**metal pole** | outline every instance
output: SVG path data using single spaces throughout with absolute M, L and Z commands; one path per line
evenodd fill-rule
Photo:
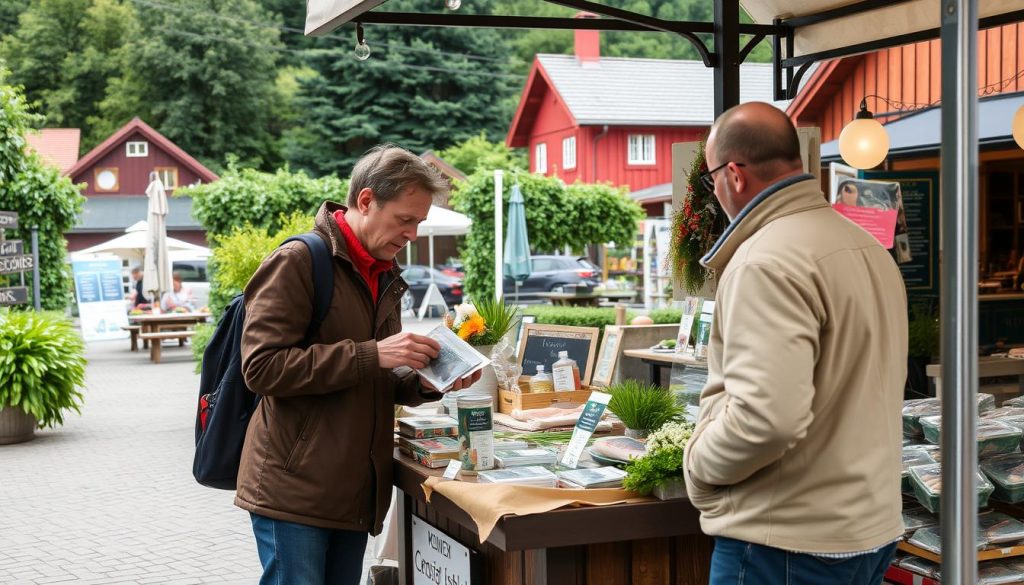
M 714 48 L 715 52 L 714 71 L 714 114 L 716 118 L 730 108 L 739 104 L 740 72 L 739 17 L 739 0 L 714 0 Z
M 494 202 L 495 210 L 495 230 L 494 255 L 495 261 L 494 266 L 495 288 L 495 293 L 496 299 L 501 299 L 503 292 L 503 240 L 502 236 L 503 228 L 503 170 L 495 170 L 494 174 L 495 198 Z
M 37 312 L 41 310 L 40 266 L 39 257 L 39 252 L 38 225 L 31 228 L 31 239 L 33 263 L 33 296 L 34 308 Z
M 977 288 L 978 276 L 978 240 L 977 172 L 978 168 L 976 44 L 978 26 L 977 0 L 943 0 L 941 4 L 942 136 L 941 159 L 942 268 L 941 279 L 942 353 L 942 410 L 943 494 L 941 510 L 942 578 L 948 585 L 971 585 L 977 582 L 977 558 L 976 549 L 977 515 L 976 475 L 977 470 L 976 419 L 978 320 Z

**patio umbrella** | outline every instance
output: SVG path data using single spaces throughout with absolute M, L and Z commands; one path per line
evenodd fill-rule
M 146 233 L 145 250 L 143 266 L 143 290 L 152 293 L 154 302 L 158 302 L 162 293 L 171 290 L 171 266 L 168 250 L 166 230 L 166 217 L 168 210 L 166 194 L 162 182 L 156 176 L 145 191 L 149 200 L 148 211 L 148 228 Z
M 513 185 L 508 210 L 508 219 L 504 249 L 504 273 L 516 282 L 516 301 L 518 302 L 518 289 L 520 285 L 532 272 L 529 241 L 526 222 L 524 201 L 518 182 Z

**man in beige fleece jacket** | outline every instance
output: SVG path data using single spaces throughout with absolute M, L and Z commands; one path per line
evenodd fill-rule
M 714 124 L 706 145 L 708 169 L 703 178 L 732 222 L 702 262 L 717 272 L 718 286 L 709 354 L 709 378 L 701 396 L 701 415 L 683 461 L 690 501 L 700 510 L 703 531 L 716 537 L 711 573 L 711 584 L 878 584 L 903 531 L 900 494 L 901 446 L 900 408 L 906 375 L 907 313 L 903 280 L 891 256 L 871 235 L 830 209 L 814 176 L 803 173 L 796 130 L 785 114 L 766 103 L 748 103 L 727 111 Z

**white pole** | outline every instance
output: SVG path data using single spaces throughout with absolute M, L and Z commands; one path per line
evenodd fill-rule
M 406 264 L 407 266 L 412 264 L 411 255 L 411 247 L 412 243 L 410 242 L 406 244 Z
M 433 228 L 428 230 L 429 250 L 429 265 L 430 269 L 429 271 L 431 284 L 435 283 L 434 282 L 434 237 Z
M 500 299 L 503 292 L 503 239 L 502 235 L 503 227 L 503 189 L 502 185 L 503 175 L 503 170 L 494 170 L 495 197 L 495 243 L 494 241 L 495 259 L 494 271 L 495 277 L 495 291 L 496 299 Z

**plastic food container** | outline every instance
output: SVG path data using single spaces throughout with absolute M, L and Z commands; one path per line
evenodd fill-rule
M 1008 399 L 1003 401 L 1001 406 L 1006 407 L 1024 407 L 1024 396 L 1019 396 L 1014 398 Z
M 997 420 L 979 419 L 976 424 L 976 433 L 978 444 L 978 457 L 984 457 L 1020 451 L 1022 433 L 1021 429 Z M 934 444 L 939 444 L 941 437 L 942 420 L 940 415 L 939 416 L 923 417 L 919 421 L 924 433 L 925 439 Z
M 1024 502 L 1024 454 L 1016 453 L 991 457 L 981 462 L 980 467 L 982 471 L 991 481 L 995 490 L 993 496 L 999 500 L 1011 503 L 1017 503 Z
M 1024 416 L 1024 407 L 1005 406 L 1004 406 L 982 413 L 979 416 L 986 419 L 1000 419 L 1006 417 L 1019 417 Z
M 940 565 L 923 558 L 912 556 L 908 556 L 900 561 L 898 565 L 901 568 L 926 577 L 933 578 L 937 578 L 940 570 Z
M 941 485 L 941 464 L 910 467 L 910 476 L 914 494 L 916 498 L 925 508 L 934 513 L 938 513 L 940 507 Z M 978 506 L 983 507 L 987 505 L 989 497 L 994 492 L 994 487 L 981 473 L 977 473 Z
M 1024 522 L 1000 512 L 992 512 L 978 516 L 978 536 L 988 544 L 1000 544 L 1018 541 L 1024 538 Z
M 922 436 L 922 430 L 919 420 L 922 416 L 933 416 L 941 414 L 941 401 L 937 398 L 906 400 L 902 411 L 903 427 L 903 432 L 905 436 L 914 437 L 918 437 Z
M 939 526 L 933 526 L 920 529 L 914 533 L 908 541 L 911 544 L 934 554 L 941 555 L 941 539 Z M 982 550 L 986 544 L 980 537 L 976 540 L 977 550 Z
M 912 489 L 909 476 L 909 468 L 915 466 L 933 464 L 937 462 L 931 455 L 927 449 L 920 445 L 911 445 L 903 448 L 902 455 L 902 459 L 903 467 L 901 475 L 901 490 L 909 493 Z
M 922 507 L 916 507 L 914 508 L 904 509 L 902 513 L 903 520 L 905 527 L 905 534 L 909 535 L 922 528 L 939 525 L 939 521 L 938 517 Z

